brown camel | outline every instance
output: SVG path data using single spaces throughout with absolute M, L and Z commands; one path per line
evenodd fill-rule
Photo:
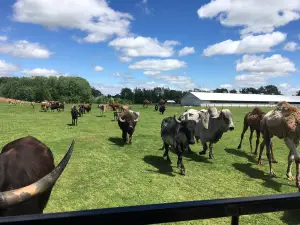
M 245 132 L 247 131 L 248 127 L 250 127 L 250 136 L 249 138 L 251 153 L 253 152 L 252 141 L 253 134 L 254 130 L 256 131 L 256 135 L 257 137 L 255 150 L 253 154 L 257 155 L 257 154 L 259 143 L 260 136 L 262 131 L 261 130 L 261 121 L 263 117 L 264 117 L 266 113 L 262 111 L 259 107 L 255 107 L 252 111 L 247 113 L 244 118 L 244 123 L 243 130 L 241 136 L 240 145 L 239 143 L 238 149 L 241 149 L 241 147 Z M 273 146 L 271 142 L 271 149 L 272 161 L 273 163 L 277 163 L 277 161 L 274 156 L 273 151 Z M 263 149 L 265 145 L 265 141 L 263 140 L 260 146 L 261 149 Z M 261 157 L 259 157 L 258 162 L 259 165 L 261 165 Z

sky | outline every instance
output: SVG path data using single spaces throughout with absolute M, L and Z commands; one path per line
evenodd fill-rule
M 270 84 L 276 85 L 284 94 L 291 95 L 300 89 L 299 69 L 300 63 L 300 0 L 283 0 L 194 0 L 184 1 L 162 0 L 17 0 L 0 0 L 0 76 L 79 76 L 88 80 L 91 85 L 105 94 L 118 94 L 122 88 L 147 88 L 162 87 L 180 90 L 190 90 L 197 89 L 212 90 L 217 88 L 238 89 L 245 87 L 258 87 Z

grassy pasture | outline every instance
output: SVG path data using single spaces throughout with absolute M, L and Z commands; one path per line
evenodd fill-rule
M 93 105 L 92 111 L 79 119 L 77 128 L 70 126 L 71 122 L 70 105 L 67 105 L 64 112 L 39 112 L 40 108 L 39 103 L 33 110 L 29 104 L 19 105 L 11 105 L 0 103 L 1 135 L 0 144 L 1 148 L 7 143 L 18 138 L 28 135 L 34 136 L 50 147 L 54 154 L 56 164 L 60 161 L 74 138 L 76 142 L 73 154 L 69 164 L 55 186 L 46 209 L 44 213 L 71 211 L 100 208 L 149 204 L 196 200 L 213 199 L 287 193 L 297 191 L 294 181 L 288 181 L 285 177 L 287 162 L 288 151 L 283 142 L 275 137 L 274 142 L 274 153 L 279 163 L 273 165 L 278 178 L 274 179 L 268 179 L 268 166 L 265 151 L 263 155 L 263 164 L 260 168 L 256 163 L 256 158 L 250 155 L 249 136 L 247 131 L 241 150 L 237 150 L 243 125 L 243 117 L 251 108 L 231 108 L 236 129 L 224 134 L 220 142 L 214 145 L 214 153 L 215 159 L 209 160 L 208 155 L 200 157 L 197 153 L 203 149 L 199 143 L 191 147 L 194 154 L 185 153 L 183 160 L 188 173 L 185 177 L 179 174 L 180 170 L 176 167 L 177 155 L 171 152 L 170 156 L 173 164 L 169 165 L 162 157 L 163 151 L 158 149 L 163 145 L 160 136 L 160 124 L 163 117 L 172 116 L 176 113 L 181 114 L 186 108 L 168 106 L 164 116 L 154 111 L 154 105 L 144 109 L 141 105 L 134 105 L 133 110 L 141 112 L 141 117 L 133 137 L 133 145 L 122 145 L 121 132 L 116 121 L 112 121 L 114 114 L 110 111 L 102 118 L 98 109 Z M 292 215 L 280 212 L 241 217 L 241 224 L 291 224 Z M 183 222 L 178 224 L 230 224 L 230 218 L 219 218 L 210 220 Z M 255 147 L 255 134 L 252 142 Z M 295 167 L 293 163 L 293 174 L 295 175 Z M 269 111 L 265 107 L 263 111 Z

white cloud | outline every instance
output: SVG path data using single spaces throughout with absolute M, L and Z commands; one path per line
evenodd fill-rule
M 185 67 L 188 65 L 183 61 L 180 61 L 176 59 L 168 59 L 162 60 L 146 59 L 148 60 L 143 60 L 135 63 L 129 66 L 129 69 L 140 69 L 145 70 L 164 71 L 173 70 Z
M 289 0 L 287 5 L 286 1 L 278 0 L 240 0 L 212 0 L 211 2 L 202 6 L 197 12 L 200 18 L 211 18 L 217 17 L 222 25 L 230 27 L 238 26 L 244 28 L 239 32 L 243 35 L 250 33 L 266 33 L 273 32 L 275 28 L 286 25 L 292 21 L 300 19 L 300 0 Z
M 242 59 L 237 61 L 236 70 L 239 72 L 246 72 L 256 74 L 262 76 L 282 76 L 287 75 L 292 72 L 295 72 L 296 70 L 294 63 L 292 62 L 287 58 L 282 57 L 280 54 L 275 54 L 273 55 L 265 58 L 262 56 L 248 55 L 244 55 Z
M 161 57 L 169 57 L 173 55 L 173 48 L 170 44 L 170 42 L 164 43 L 160 43 L 156 38 L 154 39 L 149 37 L 145 37 L 140 36 L 136 37 L 133 37 L 117 38 L 109 42 L 109 46 L 113 47 L 117 50 L 122 52 L 124 56 L 131 57 L 140 57 L 144 56 Z
M 162 83 L 158 83 L 154 81 L 149 81 L 147 82 L 139 83 L 135 85 L 138 88 L 153 89 L 156 87 L 166 87 L 166 84 Z
M 233 85 L 229 84 L 223 84 L 219 86 L 221 87 L 219 88 L 232 89 L 233 87 Z
M 124 86 L 123 85 L 115 84 L 111 85 L 107 84 L 104 84 L 92 83 L 91 86 L 98 90 L 100 90 L 102 94 L 107 95 L 109 94 L 112 95 L 120 94 L 121 90 Z
M 8 37 L 6 36 L 0 36 L 0 41 L 7 41 L 8 39 Z
M 164 43 L 164 45 L 169 46 L 174 46 L 182 44 L 181 43 L 177 41 L 173 40 L 166 40 Z
M 159 71 L 144 71 L 145 76 L 146 75 L 153 76 L 161 74 L 161 72 Z
M 292 87 L 290 84 L 286 83 L 281 83 L 283 84 L 279 84 L 279 89 L 281 92 L 282 93 L 286 95 L 294 95 L 300 90 L 300 86 L 296 87 Z
M 194 47 L 185 47 L 179 51 L 179 56 L 183 56 L 195 53 L 195 51 Z
M 0 53 L 3 53 L 22 58 L 40 58 L 42 59 L 49 58 L 52 53 L 47 49 L 43 47 L 38 43 L 31 43 L 25 40 L 19 40 L 21 41 L 11 42 L 6 42 L 0 43 Z
M 104 70 L 104 68 L 100 66 L 96 66 L 94 67 L 95 71 L 100 72 Z
M 289 51 L 295 51 L 300 49 L 300 45 L 299 47 L 298 43 L 294 42 L 289 42 L 285 44 L 284 49 L 284 50 Z
M 69 76 L 69 75 L 65 73 L 61 73 L 57 71 L 52 69 L 40 68 L 34 68 L 36 69 L 28 70 L 22 70 L 21 72 L 26 75 L 29 76 L 43 76 L 47 77 L 52 76 Z
M 196 88 L 196 84 L 193 82 L 192 78 L 184 76 L 168 75 L 160 75 L 156 78 L 163 79 L 167 84 L 171 84 L 174 88 L 181 90 L 190 90 Z
M 18 70 L 19 68 L 18 66 L 10 63 L 8 63 L 5 61 L 4 60 L 0 60 L 0 77 L 3 76 L 1 77 L 6 76 L 10 76 L 10 73 Z
M 252 87 L 257 88 L 263 85 L 265 85 L 267 80 L 266 77 L 262 76 L 258 74 L 243 74 L 235 77 L 235 80 L 236 86 L 243 87 Z
M 141 7 L 143 11 L 147 14 L 151 14 L 151 10 L 148 5 L 148 0 L 143 0 L 135 5 L 137 5 L 137 6 Z
M 86 42 L 91 42 L 93 43 L 105 41 L 114 36 L 124 36 L 128 35 L 130 27 L 130 21 L 134 18 L 129 14 L 116 11 L 109 7 L 108 3 L 104 0 L 63 0 L 65 1 L 57 0 L 17 0 L 13 7 L 13 19 L 16 21 L 26 23 L 40 24 L 51 29 L 63 28 L 72 29 L 76 29 L 87 33 L 87 37 L 76 39 Z
M 123 56 L 119 57 L 120 61 L 123 62 L 131 62 L 132 60 L 132 58 L 126 56 Z
M 287 35 L 283 33 L 279 32 L 274 32 L 270 34 L 259 35 L 255 36 L 251 35 L 244 37 L 240 40 L 236 41 L 231 40 L 231 39 L 212 45 L 208 46 L 205 50 L 204 48 L 203 54 L 206 56 L 218 55 L 231 54 L 254 53 L 258 53 L 267 52 L 271 51 L 271 48 L 279 44 L 285 40 Z
M 114 75 L 112 76 L 120 77 L 121 75 L 121 73 L 120 72 L 116 72 L 112 74 Z

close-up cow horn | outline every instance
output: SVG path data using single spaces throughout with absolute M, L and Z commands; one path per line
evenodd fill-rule
M 29 185 L 18 189 L 2 192 L 0 192 L 0 209 L 4 209 L 9 207 L 26 201 L 33 197 L 38 195 L 46 191 L 50 188 L 54 186 L 55 183 L 62 173 L 66 167 L 72 154 L 75 141 L 76 140 L 73 140 L 67 152 L 64 157 L 58 165 L 48 174 L 34 183 L 33 183 Z
M 119 118 L 120 122 L 125 122 L 125 120 L 123 120 L 120 116 Z

